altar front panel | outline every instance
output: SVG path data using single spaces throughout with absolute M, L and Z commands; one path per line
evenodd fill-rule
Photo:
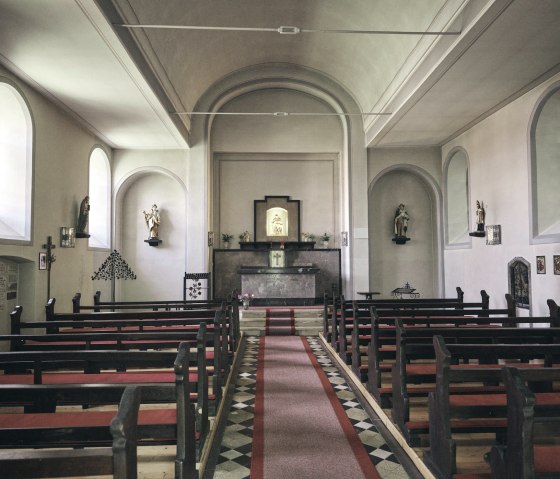
M 238 271 L 244 266 L 256 266 L 267 268 L 269 259 L 268 250 L 214 249 L 213 254 L 212 278 L 213 284 L 213 298 L 225 298 L 234 290 L 242 292 L 241 276 Z M 291 265 L 312 265 L 320 270 L 315 277 L 315 297 L 318 302 L 322 301 L 324 292 L 332 290 L 333 284 L 340 288 L 341 284 L 341 260 L 340 249 L 315 249 L 310 250 L 286 251 L 286 264 Z
M 239 272 L 241 276 L 242 291 L 254 294 L 256 298 L 316 298 L 315 278 L 319 270 L 315 268 L 242 268 Z

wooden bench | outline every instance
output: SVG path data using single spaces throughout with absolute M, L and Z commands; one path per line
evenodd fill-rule
M 99 350 L 75 351 L 22 351 L 0 353 L 0 370 L 5 371 L 0 376 L 0 384 L 9 385 L 19 385 L 42 384 L 50 385 L 65 384 L 151 384 L 174 383 L 177 374 L 173 372 L 178 355 L 177 351 L 105 351 Z M 204 362 L 204 355 L 199 351 L 190 353 L 196 358 L 189 363 L 190 370 L 188 378 L 190 403 L 196 404 L 196 429 L 200 443 L 204 444 L 209 428 L 209 407 L 208 378 Z M 179 350 L 181 357 L 187 355 L 191 345 L 187 343 L 181 343 Z
M 234 352 L 237 348 L 240 335 L 239 312 L 239 301 L 236 295 L 232 294 L 227 300 L 158 300 L 132 301 L 101 301 L 101 292 L 97 291 L 94 295 L 93 300 L 94 305 L 81 305 L 81 293 L 76 293 L 72 299 L 73 313 L 91 312 L 143 310 L 162 311 L 180 310 L 205 309 L 221 310 L 224 311 L 227 326 L 230 333 L 230 342 L 231 352 Z
M 391 388 L 382 388 L 382 374 L 391 370 L 392 364 L 396 360 L 397 340 L 397 332 L 394 325 L 400 325 L 410 331 L 411 339 L 424 335 L 431 338 L 441 327 L 452 328 L 497 327 L 502 328 L 501 324 L 508 324 L 509 328 L 518 326 L 520 324 L 547 324 L 552 327 L 558 327 L 560 322 L 558 317 L 526 317 L 498 318 L 499 326 L 493 317 L 488 318 L 454 317 L 451 324 L 447 318 L 429 318 L 432 325 L 427 329 L 424 318 L 415 318 L 405 317 L 396 319 L 390 318 L 380 318 L 373 308 L 371 314 L 372 319 L 369 335 L 361 335 L 352 342 L 352 369 L 362 382 L 366 382 L 368 389 L 383 407 L 390 407 L 388 399 L 391 394 Z M 406 336 L 401 336 L 399 342 L 405 355 Z M 358 331 L 353 331 L 354 336 L 357 337 Z M 450 331 L 450 335 L 456 334 Z
M 468 327 L 428 328 L 405 328 L 401 323 L 396 326 L 396 359 L 391 371 L 391 387 L 379 388 L 374 396 L 378 397 L 383 401 L 390 394 L 393 420 L 410 444 L 417 443 L 418 435 L 428 433 L 428 421 L 410 421 L 410 397 L 427 397 L 435 388 L 437 370 L 436 355 L 433 345 L 434 336 L 443 338 L 447 344 L 477 344 L 486 345 L 507 343 L 528 344 L 536 343 L 549 344 L 560 341 L 560 328 L 476 328 Z M 479 389 L 460 384 L 452 386 L 450 391 L 454 394 L 470 394 L 479 392 Z M 503 391 L 502 387 L 486 385 L 484 391 L 495 392 Z M 479 362 L 494 362 L 493 357 L 480 356 Z
M 81 428 L 64 426 L 57 428 L 51 426 L 48 437 L 43 430 L 34 436 L 35 440 L 42 435 L 42 447 L 56 447 L 56 449 L 26 450 L 22 451 L 14 449 L 0 451 L 0 467 L 4 477 L 15 477 L 23 479 L 49 477 L 74 477 L 96 475 L 110 475 L 116 479 L 128 479 L 137 477 L 137 458 L 136 435 L 137 420 L 141 399 L 141 388 L 130 386 L 125 389 L 116 414 L 109 423 L 96 421 L 96 425 L 91 424 L 90 428 L 95 428 L 95 436 L 103 443 L 112 442 L 112 447 L 98 447 L 86 449 L 71 447 L 64 447 L 66 443 L 75 441 L 79 430 L 88 427 L 85 416 Z M 21 390 L 21 387 L 0 388 L 1 398 L 10 397 L 17 391 L 19 400 L 25 402 L 43 397 L 44 390 L 35 389 Z M 17 428 L 0 429 L 0 441 L 5 442 L 5 436 L 20 433 Z M 95 393 L 103 396 L 104 390 L 97 388 Z M 23 447 L 27 446 L 22 438 L 19 442 Z M 49 397 L 54 394 L 48 391 Z M 14 440 L 9 441 L 10 446 Z
M 424 454 L 424 461 L 437 476 L 448 478 L 457 473 L 456 451 L 457 447 L 454 435 L 460 433 L 478 434 L 483 433 L 494 433 L 502 442 L 505 437 L 507 424 L 506 407 L 506 394 L 502 392 L 498 393 L 479 387 L 474 394 L 455 395 L 450 393 L 450 386 L 477 383 L 502 383 L 502 365 L 498 364 L 498 360 L 516 360 L 515 367 L 526 369 L 549 367 L 560 358 L 560 344 L 447 344 L 441 336 L 435 336 L 433 340 L 436 357 L 436 390 L 429 394 L 429 431 L 430 449 Z M 465 358 L 472 361 L 482 359 L 491 364 L 477 364 L 473 365 L 457 364 L 458 360 Z M 542 363 L 528 362 L 539 358 Z
M 490 458 L 492 477 L 496 479 L 506 479 L 510 478 L 529 479 L 544 477 L 560 477 L 560 448 L 559 444 L 560 426 L 560 394 L 556 392 L 534 392 L 535 386 L 545 382 L 545 387 L 554 381 L 560 381 L 560 368 L 546 368 L 539 370 L 521 370 L 507 367 L 502 369 L 502 375 L 507 391 L 507 432 L 505 445 L 497 445 L 492 447 Z
M 5 449 L 36 448 L 98 447 L 111 446 L 106 431 L 115 412 L 97 410 L 91 406 L 117 404 L 121 395 L 129 383 L 96 383 L 100 375 L 92 374 L 92 382 L 40 385 L 0 384 L 0 406 L 21 404 L 28 412 L 0 414 L 0 447 Z M 189 352 L 189 346 L 182 344 L 177 353 L 117 351 L 112 358 L 104 351 L 0 353 L 0 366 L 5 369 L 14 365 L 24 366 L 34 369 L 34 375 L 48 364 L 62 363 L 66 355 L 66 365 L 75 365 L 79 362 L 113 368 L 117 364 L 124 364 L 128 367 L 149 363 L 156 367 L 168 365 L 171 355 L 173 380 L 166 383 L 139 382 L 142 402 L 157 403 L 174 403 L 175 407 L 141 409 L 138 415 L 138 423 L 131 443 L 140 445 L 177 444 L 176 477 L 187 479 L 197 478 L 196 463 L 196 438 L 194 405 L 188 400 L 191 387 L 189 379 L 189 368 L 195 366 L 196 356 Z M 59 408 L 63 405 L 89 406 L 84 410 Z M 4 454 L 3 459 L 25 455 L 24 451 L 12 454 Z M 42 373 L 43 379 L 53 372 Z
M 515 308 L 512 300 L 506 296 L 508 303 L 508 309 L 488 309 L 489 298 L 485 291 L 481 291 L 482 301 L 469 303 L 462 301 L 462 290 L 457 288 L 459 300 L 451 299 L 442 299 L 390 300 L 386 299 L 369 301 L 365 300 L 355 300 L 351 303 L 342 305 L 337 323 L 332 326 L 333 331 L 337 330 L 337 344 L 333 345 L 346 363 L 350 365 L 353 353 L 352 348 L 362 346 L 364 353 L 366 349 L 371 321 L 370 311 L 373 306 L 377 312 L 378 316 L 391 318 L 400 317 L 426 317 L 426 323 L 433 322 L 433 318 L 439 318 L 446 317 L 450 320 L 464 316 L 486 317 L 492 315 L 515 315 Z M 355 336 L 360 340 L 357 346 L 354 342 Z

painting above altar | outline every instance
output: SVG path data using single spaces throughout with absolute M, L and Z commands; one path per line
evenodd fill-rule
M 300 242 L 300 200 L 291 200 L 289 196 L 265 196 L 265 200 L 254 200 L 254 234 L 255 242 Z

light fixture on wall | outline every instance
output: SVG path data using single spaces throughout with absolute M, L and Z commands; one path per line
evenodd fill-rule
M 501 225 L 486 225 L 486 245 L 501 245 Z
M 76 231 L 74 227 L 60 227 L 60 248 L 74 248 L 75 246 L 76 235 Z

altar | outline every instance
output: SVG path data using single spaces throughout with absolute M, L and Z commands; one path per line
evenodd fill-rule
M 242 266 L 238 272 L 241 276 L 241 281 L 242 291 L 250 291 L 257 298 L 315 298 L 316 294 L 316 274 L 320 272 L 319 268 L 306 266 L 276 267 Z

